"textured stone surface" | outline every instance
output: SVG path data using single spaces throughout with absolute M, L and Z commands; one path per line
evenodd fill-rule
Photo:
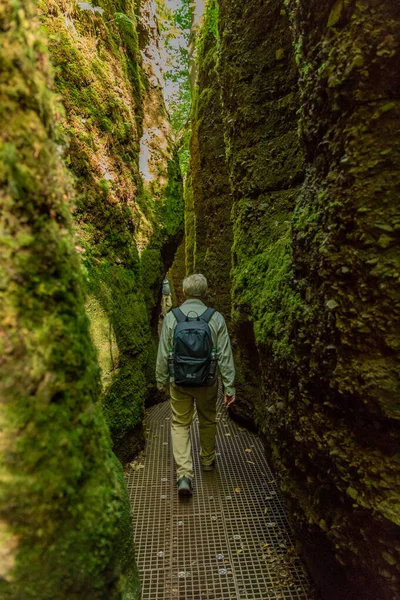
M 399 339 L 400 296 L 399 259 L 399 210 L 398 195 L 400 183 L 399 98 L 400 8 L 396 2 L 344 3 L 290 2 L 302 97 L 300 127 L 308 168 L 304 188 L 294 216 L 293 239 L 296 287 L 305 305 L 293 327 L 296 383 L 285 403 L 285 418 L 280 426 L 270 419 L 268 426 L 274 446 L 279 447 L 282 431 L 296 428 L 295 443 L 287 447 L 296 454 L 296 463 L 286 457 L 290 495 L 296 500 L 298 517 L 312 528 L 324 530 L 331 547 L 365 598 L 394 598 L 399 594 L 398 571 L 400 545 L 395 541 L 398 534 L 400 486 L 398 453 L 399 385 L 400 348 Z
M 298 93 L 297 88 L 298 75 L 295 63 L 288 16 L 285 12 L 283 2 L 221 2 L 219 6 L 220 49 L 218 70 L 224 113 L 226 150 L 234 202 L 232 214 L 234 237 L 232 249 L 232 270 L 231 277 L 233 310 L 232 314 L 236 341 L 239 372 L 238 387 L 241 401 L 234 410 L 240 418 L 254 419 L 254 406 L 264 420 L 263 390 L 260 384 L 265 364 L 270 365 L 274 361 L 273 369 L 283 369 L 291 351 L 289 339 L 289 317 L 299 303 L 299 297 L 292 288 L 291 214 L 299 194 L 303 175 L 303 157 L 297 134 Z
M 232 198 L 226 161 L 220 89 L 216 67 L 218 36 L 216 16 L 216 2 L 209 2 L 202 32 L 198 45 L 199 71 L 194 95 L 193 110 L 193 123 L 191 143 L 190 188 L 187 193 L 192 196 L 192 204 L 187 207 L 186 220 L 194 222 L 193 231 L 187 232 L 186 239 L 187 260 L 191 267 L 190 271 L 201 271 L 207 278 L 209 286 L 207 303 L 221 312 L 229 321 L 231 311 L 229 274 L 231 266 L 232 227 L 230 215 L 232 206 Z
M 399 96 L 400 8 L 397 2 L 311 1 L 219 0 L 217 61 L 222 97 L 226 157 L 233 192 L 232 319 L 238 346 L 240 402 L 235 410 L 239 417 L 253 415 L 278 472 L 314 573 L 327 599 L 395 599 L 398 595 L 399 464 L 398 460 L 399 334 Z M 191 200 L 194 223 L 200 210 L 195 192 Z M 203 219 L 203 240 L 216 224 Z M 209 236 L 209 246 L 198 254 L 213 253 L 215 239 Z M 200 127 L 209 127 L 206 108 Z M 208 68 L 199 63 L 199 81 Z M 209 198 L 209 187 L 204 188 L 201 198 Z M 198 141 L 197 155 L 201 156 L 203 142 Z
M 136 600 L 140 594 L 133 553 L 129 503 L 120 465 L 111 451 L 111 441 L 98 398 L 100 393 L 99 371 L 84 308 L 83 271 L 74 246 L 71 224 L 71 182 L 61 161 L 62 141 L 56 126 L 61 108 L 52 90 L 53 82 L 46 45 L 36 12 L 29 1 L 5 2 L 0 7 L 0 172 L 1 231 L 0 312 L 0 598 L 7 600 L 79 600 Z
M 145 399 L 154 387 L 157 311 L 162 277 L 182 236 L 183 224 L 183 194 L 179 165 L 173 148 L 171 129 L 164 101 L 158 33 L 153 3 L 149 0 L 137 2 L 109 0 L 102 5 L 103 12 L 95 12 L 76 3 L 65 17 L 63 3 L 58 0 L 42 1 L 43 20 L 56 70 L 56 86 L 66 108 L 63 130 L 68 146 L 66 160 L 74 178 L 77 193 L 74 215 L 74 225 L 87 273 L 87 289 L 90 296 L 89 305 L 99 304 L 114 333 L 118 352 L 118 363 L 104 380 L 103 407 L 118 456 L 123 460 L 129 459 L 142 443 L 141 424 Z M 99 310 L 89 312 L 94 321 L 101 314 Z M 102 324 L 95 322 L 92 331 Z

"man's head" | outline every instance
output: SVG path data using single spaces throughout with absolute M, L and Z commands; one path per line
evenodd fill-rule
M 197 298 L 202 299 L 206 295 L 207 287 L 207 281 L 203 274 L 194 274 L 193 275 L 186 277 L 183 282 L 183 289 L 184 293 L 187 298 Z

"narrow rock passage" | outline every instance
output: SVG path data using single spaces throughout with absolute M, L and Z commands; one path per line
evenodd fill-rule
M 192 425 L 192 442 L 194 450 L 195 476 L 193 497 L 183 502 L 177 496 L 170 435 L 170 402 L 154 407 L 147 412 L 145 457 L 128 467 L 127 482 L 134 513 L 136 550 L 143 588 L 142 600 L 259 599 L 308 600 L 314 597 L 308 577 L 296 553 L 287 515 L 272 473 L 265 459 L 261 441 L 256 435 L 241 428 L 230 420 L 221 402 L 219 402 L 216 468 L 212 473 L 204 473 L 200 470 L 198 424 L 197 418 Z

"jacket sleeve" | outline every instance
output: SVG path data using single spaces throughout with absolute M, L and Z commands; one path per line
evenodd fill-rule
M 235 378 L 235 369 L 230 339 L 225 321 L 221 314 L 219 317 L 217 343 L 217 352 L 218 366 L 222 377 L 225 394 L 231 396 L 237 393 L 234 386 Z
M 168 316 L 163 320 L 163 324 L 159 342 L 157 358 L 156 369 L 156 376 L 157 386 L 159 389 L 168 384 L 169 380 L 168 362 L 169 340 L 169 321 Z

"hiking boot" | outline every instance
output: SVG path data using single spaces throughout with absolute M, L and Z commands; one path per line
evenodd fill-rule
M 177 484 L 178 488 L 178 493 L 180 497 L 188 496 L 192 495 L 192 482 L 190 478 L 186 477 L 183 477 L 178 480 Z
M 212 463 L 205 465 L 206 464 L 202 464 L 202 471 L 207 472 L 213 471 L 214 467 L 214 460 Z

